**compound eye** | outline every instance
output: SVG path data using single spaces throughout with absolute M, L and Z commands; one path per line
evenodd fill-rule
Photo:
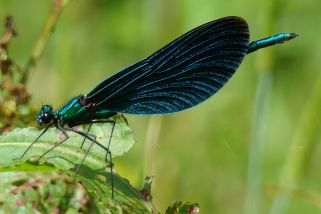
M 48 113 L 45 113 L 43 116 L 42 121 L 46 124 L 51 122 L 52 118 L 52 114 Z

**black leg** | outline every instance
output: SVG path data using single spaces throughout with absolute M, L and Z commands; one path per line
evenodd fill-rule
M 80 148 L 82 149 L 85 141 L 86 139 L 85 137 L 82 143 Z M 90 129 L 91 129 L 92 123 L 89 125 L 88 131 L 87 129 L 87 133 L 89 133 Z M 91 147 L 91 146 L 90 145 L 90 147 Z
M 71 131 L 80 135 L 84 137 L 81 147 L 82 148 L 86 139 L 90 140 L 91 144 L 86 153 L 79 166 L 76 171 L 76 174 L 78 174 L 79 170 L 89 153 L 94 143 L 106 151 L 105 161 L 108 163 L 111 170 L 111 178 L 112 194 L 112 198 L 114 198 L 114 189 L 113 172 L 113 168 L 112 155 L 110 150 L 109 149 L 111 142 L 111 141 L 115 126 L 115 121 L 107 120 L 99 120 L 97 121 L 90 121 L 89 122 L 84 124 L 90 124 L 89 128 L 88 128 L 87 132 L 82 131 L 67 127 L 63 127 L 59 124 L 56 125 L 56 129 L 57 127 L 66 137 L 67 138 L 63 140 L 58 143 L 41 155 L 38 159 L 39 160 L 51 151 L 62 144 L 63 143 L 68 139 L 69 139 L 69 135 L 65 132 L 67 131 Z M 93 134 L 88 133 L 92 125 L 92 123 L 112 123 L 112 128 L 107 147 L 102 144 L 96 140 L 96 136 L 92 135 Z M 30 145 L 23 154 L 20 159 L 22 159 L 27 152 L 40 138 L 49 128 L 52 124 L 49 124 L 44 130 L 36 139 L 35 141 L 30 144 Z
M 57 125 L 57 127 L 66 137 L 65 139 L 56 144 L 51 148 L 42 154 L 38 159 L 39 160 L 51 151 L 63 143 L 69 139 L 69 136 L 61 126 Z
M 43 154 L 39 159 L 41 158 L 48 153 L 66 141 L 69 137 L 69 135 L 65 132 L 67 131 L 71 131 L 84 137 L 85 138 L 84 141 L 87 139 L 91 141 L 91 142 L 96 144 L 102 148 L 108 153 L 110 153 L 109 149 L 100 143 L 96 140 L 96 136 L 93 135 L 89 133 L 82 131 L 71 128 L 65 127 L 60 126 L 62 125 L 57 124 L 56 128 L 60 130 L 66 137 L 66 139 L 62 140 L 62 141 L 55 145 Z M 107 161 L 105 161 L 109 163 L 110 164 L 112 163 L 108 161 Z M 87 154 L 90 152 L 88 151 L 85 153 Z M 90 149 L 93 146 L 90 146 L 89 151 Z M 37 139 L 38 139 L 41 137 L 39 136 Z M 45 129 L 44 133 L 46 131 Z M 42 132 L 41 136 L 43 134 Z M 29 147 L 31 147 L 30 145 Z
M 28 147 L 24 152 L 20 158 L 20 160 L 23 158 L 28 151 L 29 150 L 30 150 L 33 145 L 40 139 L 43 134 L 45 134 L 46 131 L 47 133 L 47 131 L 52 124 L 49 124 L 42 132 Z
M 80 164 L 76 171 L 76 174 L 78 174 L 81 167 L 88 154 L 94 143 L 104 149 L 106 152 L 105 160 L 109 165 L 111 172 L 111 178 L 112 194 L 112 198 L 114 198 L 114 189 L 113 172 L 113 168 L 112 155 L 110 150 L 109 149 L 111 142 L 112 137 L 115 125 L 115 121 L 107 120 L 101 120 L 97 121 L 91 121 L 91 125 L 93 123 L 112 123 L 112 128 L 108 143 L 107 147 L 106 147 L 97 141 L 95 136 L 92 135 L 87 132 L 79 131 L 81 130 L 76 130 L 72 128 L 65 128 L 65 129 L 76 133 L 84 137 L 85 138 L 83 142 L 87 139 L 91 141 L 93 141 L 92 142 Z M 89 127 L 88 131 L 90 129 Z
M 78 174 L 80 169 L 89 153 L 89 152 L 93 145 L 93 142 L 91 142 L 90 146 L 87 150 L 82 160 L 81 161 L 81 162 L 77 168 L 75 172 L 76 172 L 76 176 Z M 85 142 L 87 138 L 85 136 L 84 139 L 82 143 L 80 148 L 82 149 Z M 87 130 L 87 134 L 89 134 L 90 128 L 91 130 L 92 123 L 91 123 L 88 128 Z
M 107 152 L 106 153 L 105 161 L 108 163 L 110 163 L 111 178 L 112 190 L 112 198 L 114 198 L 114 190 L 113 169 L 114 165 L 112 160 L 112 156 L 111 152 Z M 109 139 L 107 149 L 110 151 L 110 147 L 111 141 L 115 126 L 115 121 L 112 121 L 108 120 L 110 121 L 105 121 L 105 123 L 107 122 L 112 123 L 112 128 L 111 130 Z M 109 154 L 109 158 L 108 160 L 108 156 Z
M 96 121 L 91 121 L 90 126 L 87 132 L 89 134 L 88 132 L 90 128 L 93 123 L 111 123 L 112 125 L 111 133 L 109 137 L 109 138 L 107 147 L 108 151 L 111 143 L 112 136 L 114 131 L 115 125 L 115 121 L 109 120 L 98 120 Z M 95 136 L 91 135 L 94 137 L 97 137 Z
M 106 157 L 105 159 L 107 159 L 107 155 L 109 155 L 109 160 L 110 164 L 109 168 L 110 167 L 111 174 L 111 178 L 112 192 L 112 198 L 114 198 L 114 180 L 113 171 L 114 165 L 112 159 L 112 154 L 110 153 L 106 153 Z M 104 161 L 108 162 L 106 160 Z M 107 183 L 107 180 L 106 181 Z
M 112 198 L 114 198 L 113 183 L 114 185 L 113 176 L 114 178 L 113 173 L 113 169 L 114 165 L 112 160 L 112 156 L 111 152 L 108 153 L 107 151 L 105 158 L 105 160 L 107 163 L 110 162 L 111 177 L 112 189 Z M 115 121 L 110 121 L 112 124 L 112 128 L 109 139 L 107 149 L 110 151 L 110 147 L 111 141 L 115 126 Z M 109 159 L 108 157 L 109 155 Z
M 51 148 L 42 155 L 41 156 L 39 159 L 41 158 L 48 153 L 58 146 L 65 142 L 69 137 L 65 130 L 74 132 L 84 137 L 85 138 L 83 142 L 87 139 L 91 141 L 93 143 L 99 146 L 106 151 L 106 154 L 105 161 L 111 165 L 112 165 L 112 162 L 108 160 L 108 156 L 110 157 L 109 159 L 111 159 L 111 153 L 109 149 L 109 148 L 111 141 L 113 130 L 114 130 L 115 122 L 110 120 L 101 120 L 99 121 L 92 121 L 92 123 L 108 123 L 108 122 L 113 124 L 111 133 L 108 144 L 108 147 L 105 146 L 96 140 L 96 136 L 93 135 L 89 133 L 71 128 L 65 127 L 60 126 L 62 125 L 57 124 L 56 128 L 58 128 L 67 138 L 63 140 Z M 21 158 L 25 155 L 25 154 L 40 137 L 46 132 L 51 125 L 51 123 L 49 126 L 45 128 L 45 130 L 40 134 L 42 135 L 38 136 L 36 140 L 32 143 L 31 144 L 24 153 Z M 82 162 L 82 164 L 87 155 L 88 155 L 89 151 L 87 151 L 83 160 Z M 92 146 L 92 145 L 91 145 L 88 150 L 90 150 Z M 89 130 L 91 126 L 90 126 L 88 130 Z
M 114 165 L 112 160 L 112 156 L 111 152 L 107 153 L 106 154 L 105 161 L 108 162 L 108 160 L 109 160 L 110 163 L 111 176 L 112 190 L 112 198 L 114 198 L 114 192 L 113 188 L 114 190 L 113 170 Z M 109 139 L 107 148 L 110 152 L 110 147 L 111 141 L 115 126 L 115 121 L 110 121 L 112 124 L 112 128 Z M 109 159 L 108 159 L 108 157 L 107 156 L 109 155 Z
M 112 128 L 110 134 L 108 142 L 107 147 L 103 149 L 110 151 L 109 147 L 110 147 L 111 142 L 113 133 L 114 131 L 115 125 L 115 121 L 109 120 L 99 120 L 97 121 L 93 121 L 92 120 L 91 125 L 94 123 L 110 123 L 112 124 Z M 105 161 L 109 163 L 107 155 L 109 153 L 107 152 L 106 154 Z M 97 137 L 93 135 L 92 135 L 92 137 Z M 111 159 L 111 155 L 110 153 L 110 157 L 109 159 Z
M 112 136 L 114 131 L 115 125 L 115 121 L 107 120 L 101 120 L 97 121 L 92 121 L 92 123 L 90 125 L 89 129 L 88 129 L 86 134 L 91 135 L 88 132 L 90 128 L 93 123 L 111 123 L 112 125 L 111 134 L 110 134 L 107 147 L 105 148 L 101 147 L 105 150 L 110 152 L 106 152 L 105 160 L 106 162 L 111 164 L 112 166 L 112 161 L 108 161 L 112 159 L 111 154 L 111 153 L 109 148 L 111 143 Z M 89 152 L 87 150 L 85 158 L 87 156 Z M 97 137 L 93 135 L 92 135 L 91 136 L 95 138 Z M 110 157 L 109 158 L 108 160 L 108 153 Z M 84 140 L 83 142 L 84 144 L 84 142 L 86 138 L 86 136 Z M 92 146 L 92 144 L 89 149 L 90 150 Z M 92 143 L 94 143 L 93 141 Z
M 91 149 L 94 143 L 92 141 L 84 156 L 81 161 L 81 162 L 77 168 L 75 172 L 76 172 L 76 175 L 79 173 L 80 169 L 82 166 L 85 160 L 89 153 L 89 152 Z
M 93 123 L 111 123 L 113 124 L 110 138 L 108 143 L 108 147 L 107 147 L 109 151 L 109 147 L 111 139 L 112 134 L 114 129 L 115 123 L 114 121 L 108 120 L 101 120 L 97 121 L 92 121 L 92 124 L 91 122 L 87 131 L 88 136 L 89 134 L 90 128 L 91 128 Z M 80 169 L 89 153 L 89 152 L 91 149 L 94 143 L 95 142 L 92 142 L 83 158 L 80 164 L 77 168 L 76 171 L 76 175 L 78 174 Z M 84 143 L 87 138 L 85 136 L 84 139 L 82 143 L 81 148 L 83 148 Z M 95 137 L 94 135 L 91 136 Z M 110 162 L 112 162 L 111 160 Z
M 111 121 L 112 125 L 113 123 L 111 133 L 109 139 L 107 148 L 109 149 L 110 147 L 111 141 L 115 126 L 115 121 Z
M 74 132 L 86 138 L 91 141 L 93 141 L 91 142 L 97 145 L 106 151 L 106 153 L 111 153 L 108 148 L 104 146 L 104 145 L 100 143 L 93 137 L 91 136 L 93 135 L 88 134 L 85 132 L 78 130 L 77 130 L 70 128 L 65 128 L 65 130 Z M 107 160 L 105 161 L 110 164 L 111 164 L 111 162 Z
M 110 169 L 111 173 L 111 177 L 112 191 L 112 198 L 114 198 L 114 181 L 113 176 L 114 178 L 113 174 L 113 170 L 114 166 L 112 159 L 112 156 L 111 151 L 110 153 L 106 153 L 105 161 L 108 162 L 107 157 L 109 154 Z M 108 148 L 109 150 L 109 146 L 108 144 Z

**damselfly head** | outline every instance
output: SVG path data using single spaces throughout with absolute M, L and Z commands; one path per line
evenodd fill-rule
M 39 125 L 43 125 L 51 123 L 53 119 L 53 108 L 49 105 L 43 105 L 38 114 L 37 119 Z

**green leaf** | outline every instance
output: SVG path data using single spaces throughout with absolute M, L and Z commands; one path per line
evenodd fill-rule
M 19 160 L 21 156 L 31 143 L 43 132 L 34 128 L 30 128 L 16 129 L 11 132 L 5 133 L 0 137 L 0 165 L 0 170 L 4 167 L 12 166 L 14 170 L 20 170 L 13 165 L 15 165 L 30 160 L 39 158 L 44 153 L 55 146 L 55 145 L 66 137 L 55 127 L 49 129 L 33 146 L 26 154 L 22 160 Z M 70 138 L 65 142 L 51 151 L 42 159 L 60 169 L 69 169 L 80 163 L 90 145 L 90 141 L 86 140 L 83 148 L 81 150 L 80 146 L 84 139 L 83 137 L 73 132 L 67 132 Z M 110 149 L 113 157 L 122 156 L 134 145 L 134 138 L 125 118 L 123 116 L 119 115 L 112 118 L 116 123 L 111 142 Z M 98 169 L 104 167 L 106 164 L 105 159 L 106 151 L 97 145 L 93 145 L 89 154 L 85 161 L 86 165 L 94 169 Z M 107 147 L 108 142 L 113 124 L 107 123 L 101 124 L 93 124 L 90 133 L 96 136 L 97 141 Z M 21 167 L 28 171 L 32 167 L 28 164 Z M 79 127 L 80 130 L 87 130 L 87 126 Z
M 0 171 L 4 172 L 13 171 L 42 172 L 51 171 L 62 172 L 78 179 L 88 193 L 96 202 L 97 209 L 104 213 L 108 212 L 115 213 L 145 213 L 156 212 L 153 207 L 143 199 L 140 192 L 130 185 L 128 181 L 120 176 L 114 170 L 112 175 L 110 169 L 105 161 L 106 151 L 96 145 L 92 147 L 77 177 L 72 169 L 74 169 L 79 166 L 80 163 L 90 145 L 90 141 L 85 141 L 84 148 L 79 148 L 84 138 L 72 132 L 67 132 L 70 138 L 65 142 L 48 153 L 38 161 L 37 160 L 42 154 L 50 149 L 66 137 L 55 128 L 50 128 L 26 154 L 23 159 L 19 159 L 24 152 L 28 147 L 42 132 L 34 128 L 25 128 L 23 129 L 16 129 L 0 136 Z M 122 115 L 118 115 L 112 118 L 116 123 L 110 147 L 113 157 L 124 155 L 134 144 L 132 132 L 128 126 L 126 119 Z M 97 140 L 104 145 L 107 145 L 112 127 L 108 122 L 104 124 L 93 124 L 90 133 L 95 135 Z M 115 198 L 111 199 L 112 177 L 114 181 L 114 188 Z M 87 130 L 87 127 L 79 127 L 80 130 Z

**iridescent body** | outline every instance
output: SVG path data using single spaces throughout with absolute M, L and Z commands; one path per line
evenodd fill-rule
M 106 161 L 112 166 L 111 153 L 109 148 L 112 132 L 107 146 L 98 142 L 95 137 L 85 132 L 71 128 L 77 125 L 104 122 L 113 115 L 120 113 L 149 115 L 154 114 L 169 114 L 185 110 L 201 103 L 219 91 L 231 77 L 240 65 L 245 55 L 260 49 L 287 41 L 296 37 L 295 33 L 282 33 L 249 43 L 249 32 L 247 22 L 239 17 L 226 17 L 202 25 L 186 33 L 145 59 L 120 71 L 103 81 L 86 94 L 74 97 L 63 107 L 55 111 L 48 105 L 43 106 L 38 115 L 37 120 L 40 125 L 48 125 L 42 133 L 30 146 L 21 157 L 23 157 L 28 150 L 47 130 L 51 125 L 55 126 L 68 137 L 66 131 L 72 131 L 95 143 L 106 151 Z M 41 156 L 41 157 L 65 141 L 65 139 Z
M 60 125 L 67 125 L 71 127 L 78 125 L 85 124 L 93 120 L 108 118 L 118 113 L 112 112 L 106 109 L 102 109 L 96 110 L 94 105 L 85 105 L 80 102 L 84 98 L 83 94 L 73 98 L 65 105 L 61 108 L 55 111 L 53 111 L 52 107 L 48 105 L 44 105 L 41 109 L 37 116 L 37 120 L 40 125 L 49 123 L 53 121 L 56 123 L 60 122 Z
M 80 95 L 70 100 L 67 104 L 60 109 L 52 112 L 52 107 L 47 105 L 43 106 L 40 111 L 37 118 L 39 124 L 47 124 L 51 121 L 46 118 L 50 117 L 54 121 L 60 121 L 62 125 L 66 124 L 70 127 L 77 125 L 83 124 L 96 119 L 108 118 L 113 115 L 117 114 L 117 112 L 114 112 L 107 109 L 95 109 L 95 103 L 87 103 L 85 95 Z M 248 47 L 247 54 L 251 53 L 259 49 L 274 45 L 279 44 L 297 37 L 297 34 L 293 33 L 280 33 L 275 35 L 255 41 L 251 42 Z
M 280 44 L 290 40 L 298 36 L 297 34 L 293 33 L 281 33 L 265 38 L 252 42 L 249 44 L 249 48 L 247 52 L 248 54 L 257 50 L 263 48 L 277 44 Z

